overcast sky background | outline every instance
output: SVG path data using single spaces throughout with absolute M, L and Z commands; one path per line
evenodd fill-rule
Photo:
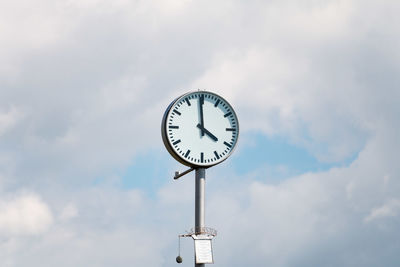
M 215 266 L 364 266 L 398 266 L 400 258 L 400 167 L 397 152 L 400 147 L 400 54 L 399 1 L 347 0 L 262 1 L 110 0 L 2 0 L 0 8 L 0 266 L 43 267 L 176 266 L 177 236 L 194 225 L 194 173 L 176 181 L 172 179 L 175 170 L 183 171 L 185 167 L 175 162 L 163 146 L 160 133 L 161 118 L 168 104 L 176 97 L 190 90 L 206 89 L 222 95 L 236 109 L 241 128 L 238 146 L 231 158 L 207 171 L 206 225 L 218 229 L 219 234 L 214 241 Z M 193 240 L 182 240 L 183 266 L 193 266 Z

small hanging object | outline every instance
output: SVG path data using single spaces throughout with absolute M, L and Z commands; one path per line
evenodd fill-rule
M 178 255 L 176 258 L 176 262 L 178 263 L 182 263 L 182 261 L 183 261 L 181 256 Z
M 180 248 L 181 235 L 179 235 L 178 238 L 178 256 L 176 258 L 176 262 L 178 263 L 182 263 L 183 260 L 181 256 L 180 255 L 180 250 L 181 246 Z

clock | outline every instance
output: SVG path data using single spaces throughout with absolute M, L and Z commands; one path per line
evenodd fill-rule
M 193 168 L 205 167 L 206 168 L 220 163 L 229 157 L 236 146 L 239 134 L 239 123 L 234 110 L 230 104 L 222 97 L 214 93 L 206 91 L 195 91 L 183 95 L 174 100 L 168 107 L 164 114 L 161 129 L 163 142 L 169 153 L 178 161 Z

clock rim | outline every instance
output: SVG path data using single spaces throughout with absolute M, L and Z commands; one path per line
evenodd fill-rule
M 236 148 L 239 139 L 240 131 L 239 124 L 239 120 L 235 111 L 229 102 L 223 97 L 213 92 L 208 91 L 204 90 L 198 91 L 193 90 L 181 95 L 173 100 L 168 106 L 164 114 L 162 119 L 161 130 L 162 139 L 165 147 L 172 157 L 179 162 L 189 167 L 196 168 L 208 168 L 219 164 L 223 162 L 230 157 L 233 152 Z M 214 163 L 208 163 L 201 165 L 190 162 L 183 158 L 175 151 L 171 145 L 168 140 L 167 130 L 166 125 L 167 127 L 167 118 L 170 112 L 172 107 L 179 101 L 188 95 L 195 93 L 200 93 L 198 92 L 208 93 L 216 96 L 220 98 L 228 104 L 232 111 L 236 119 L 237 127 L 237 136 L 236 141 L 229 153 L 225 157 L 224 159 L 218 162 Z

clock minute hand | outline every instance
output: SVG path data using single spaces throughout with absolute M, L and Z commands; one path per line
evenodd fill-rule
M 199 107 L 200 111 L 199 109 L 200 117 L 200 125 L 202 126 L 201 131 L 201 136 L 204 136 L 204 124 L 203 109 L 204 99 L 204 95 L 200 95 L 199 100 Z
M 206 133 L 212 140 L 217 141 L 218 141 L 218 138 L 215 136 L 210 132 L 206 129 L 199 123 L 198 125 L 197 123 L 197 127 Z

